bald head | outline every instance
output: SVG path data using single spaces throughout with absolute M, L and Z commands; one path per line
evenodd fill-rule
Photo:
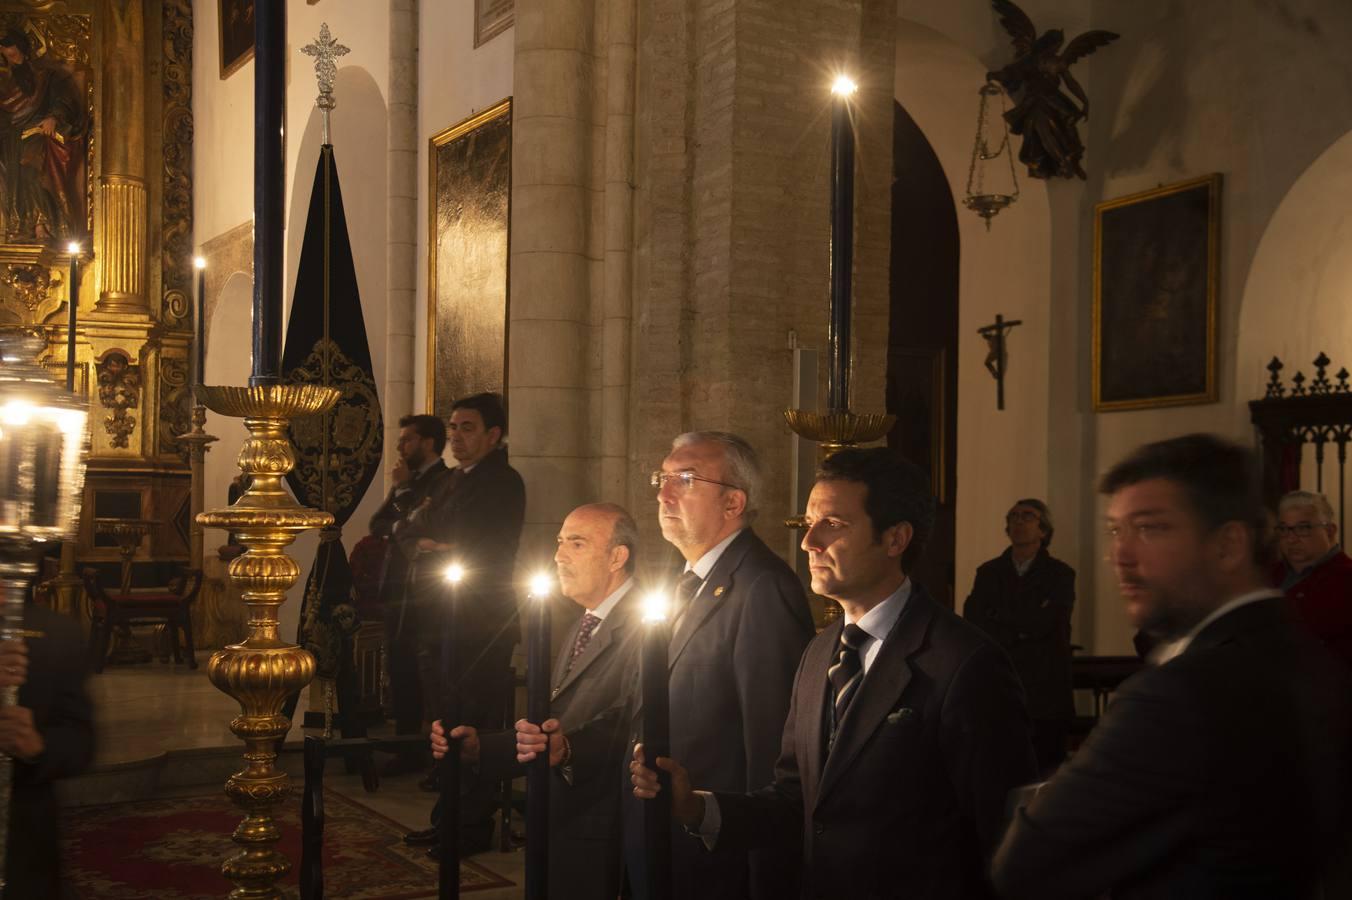
M 597 503 L 577 507 L 566 517 L 559 531 L 555 559 L 562 593 L 587 610 L 595 609 L 628 578 L 634 567 L 637 538 L 637 528 L 631 516 L 623 507 L 608 503 Z

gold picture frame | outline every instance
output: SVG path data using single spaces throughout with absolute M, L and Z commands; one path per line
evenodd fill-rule
M 254 0 L 218 0 L 218 23 L 220 77 L 223 81 L 254 57 Z
M 1216 343 L 1217 301 L 1219 284 L 1221 175 L 1217 173 L 1096 204 L 1095 208 L 1092 367 L 1094 411 L 1121 411 L 1217 402 Z
M 429 196 L 427 340 L 427 409 L 431 414 L 449 419 L 451 403 L 458 397 L 486 390 L 506 394 L 511 203 L 511 149 L 512 101 L 510 97 L 429 138 Z
M 514 10 L 515 0 L 475 0 L 475 32 L 474 45 L 476 49 L 506 31 L 514 25 Z

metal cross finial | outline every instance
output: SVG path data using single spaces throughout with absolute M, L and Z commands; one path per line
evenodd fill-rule
M 319 86 L 319 95 L 316 102 L 322 113 L 322 143 L 327 146 L 330 142 L 329 118 L 331 110 L 336 107 L 336 101 L 333 95 L 334 84 L 336 77 L 336 59 L 350 52 L 350 48 L 336 42 L 331 35 L 327 22 L 321 24 L 319 38 L 302 48 L 302 52 L 315 58 L 315 68 Z

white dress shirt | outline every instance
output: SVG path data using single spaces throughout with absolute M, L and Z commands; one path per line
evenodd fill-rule
M 598 619 L 603 620 L 611 613 L 621 600 L 634 586 L 635 582 L 633 577 L 628 577 L 623 583 L 610 594 L 594 609 L 587 612 Z

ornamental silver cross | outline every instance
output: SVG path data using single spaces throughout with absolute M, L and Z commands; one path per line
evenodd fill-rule
M 321 24 L 319 37 L 313 42 L 303 47 L 302 52 L 315 58 L 315 67 L 319 88 L 317 103 L 322 115 L 322 142 L 325 146 L 331 143 L 330 137 L 329 118 L 331 110 L 337 107 L 333 92 L 336 75 L 336 59 L 350 52 L 349 48 L 336 42 L 331 35 L 327 22 Z

